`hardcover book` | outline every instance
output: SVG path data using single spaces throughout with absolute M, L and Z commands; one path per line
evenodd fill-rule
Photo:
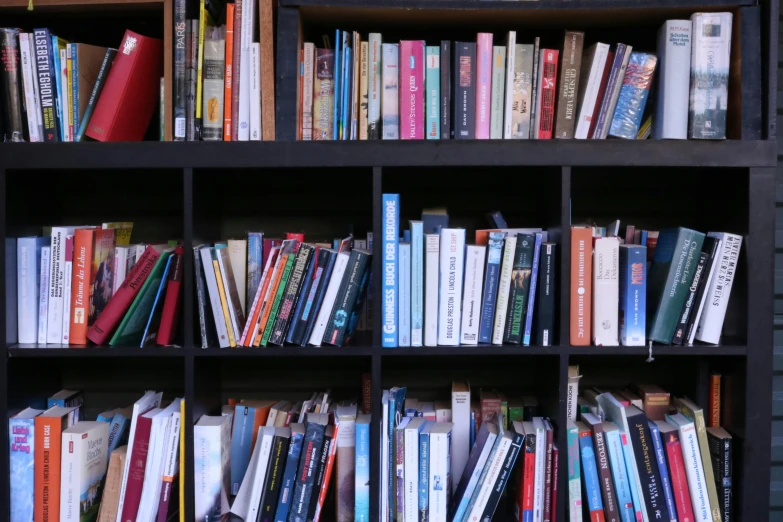
M 61 466 L 60 509 L 59 513 L 61 521 L 71 521 L 90 522 L 98 516 L 99 504 L 94 501 L 102 496 L 103 480 L 107 470 L 108 462 L 107 442 L 109 425 L 103 422 L 93 421 L 83 421 L 63 431 L 61 448 L 62 462 Z
M 617 138 L 636 139 L 640 127 L 657 62 L 657 56 L 650 54 L 636 52 L 632 53 L 628 62 L 609 130 L 609 135 Z
M 653 139 L 686 139 L 688 134 L 688 115 L 692 33 L 692 22 L 688 20 L 668 20 L 658 29 L 657 44 L 657 55 L 660 62 L 657 77 L 657 99 L 651 134 Z
M 620 311 L 620 341 L 623 346 L 644 346 L 645 342 L 646 322 L 646 294 L 647 278 L 646 247 L 635 245 L 622 245 L 619 247 L 620 263 L 619 287 L 620 295 L 619 307 Z
M 691 16 L 692 32 L 690 79 L 690 96 L 688 126 L 688 139 L 726 139 L 727 114 L 732 27 L 732 12 L 721 13 L 695 13 Z
M 25 142 L 24 122 L 25 118 L 25 106 L 23 102 L 23 91 L 19 41 L 19 30 L 14 28 L 0 28 L 0 50 L 3 56 L 3 67 L 0 71 L 0 81 L 4 93 L 3 116 L 3 141 L 12 142 Z
M 452 114 L 455 139 L 473 139 L 475 135 L 476 95 L 476 44 L 469 42 L 455 42 L 453 69 L 453 78 L 454 86 L 452 90 L 453 108 Z
M 82 86 L 83 84 L 80 71 L 79 87 L 80 91 L 80 102 L 86 99 L 86 107 L 80 109 L 80 118 L 79 129 L 73 141 L 83 141 L 84 135 L 86 131 L 104 87 L 115 58 L 117 54 L 117 49 L 108 48 L 106 49 L 94 80 L 92 80 L 92 86 L 88 96 L 86 92 L 82 97 Z M 78 46 L 93 47 L 83 44 L 76 44 Z M 83 74 L 88 74 L 91 69 L 87 69 Z M 89 84 L 89 76 L 84 84 Z
M 574 137 L 575 124 L 577 117 L 577 94 L 579 90 L 584 32 L 566 31 L 564 38 L 563 49 L 561 59 L 557 113 L 554 137 L 560 139 L 569 139 Z
M 399 105 L 399 53 L 398 44 L 383 43 L 382 46 L 382 90 L 381 101 L 382 107 L 381 111 L 382 115 L 382 139 L 399 139 L 400 132 L 399 129 L 400 124 Z
M 476 81 L 475 93 L 476 97 L 475 108 L 475 139 L 490 139 L 491 115 L 492 79 L 493 48 L 492 41 L 492 33 L 480 33 L 477 35 L 476 52 L 476 71 L 475 75 Z
M 693 309 L 688 319 L 688 323 L 686 329 L 685 342 L 692 346 L 707 299 L 707 293 L 717 270 L 718 263 L 717 258 L 722 246 L 722 241 L 717 238 L 707 236 L 703 244 L 702 252 L 707 252 L 709 256 L 705 264 L 704 271 L 700 279 L 699 284 L 694 300 Z
M 672 340 L 672 344 L 677 345 L 681 345 L 686 341 L 687 326 L 691 316 L 694 312 L 696 301 L 696 295 L 701 284 L 702 278 L 707 277 L 705 269 L 710 257 L 709 253 L 702 249 L 699 255 L 698 262 L 695 268 L 693 278 L 687 292 L 683 307 L 678 317 L 676 329 Z
M 404 40 L 399 43 L 399 87 L 400 139 L 406 140 L 415 139 L 424 139 L 424 129 L 425 113 L 424 100 L 425 78 L 424 41 L 418 40 L 414 41 Z
M 397 278 L 399 273 L 397 264 L 398 258 L 399 228 L 400 211 L 399 204 L 399 194 L 383 194 L 384 228 L 383 245 L 383 293 L 384 313 L 382 341 L 382 347 L 398 347 L 398 320 L 397 316 L 398 298 Z

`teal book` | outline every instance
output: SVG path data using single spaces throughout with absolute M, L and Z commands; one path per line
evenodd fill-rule
M 618 428 L 614 423 L 608 422 L 603 422 L 603 426 L 606 445 L 611 472 L 614 483 L 616 493 L 617 511 L 619 512 L 622 522 L 635 522 L 635 515 L 631 487 L 622 446 L 621 434 Z
M 370 434 L 370 423 L 371 419 L 369 414 L 362 414 L 357 416 L 355 427 L 355 488 L 354 492 L 355 508 L 355 522 L 370 522 L 370 470 L 371 464 L 370 447 L 371 443 Z
M 165 270 L 168 265 L 168 260 L 173 253 L 173 249 L 168 249 L 161 252 L 160 256 L 155 263 L 150 274 L 145 281 L 109 342 L 109 346 L 131 346 L 140 345 L 143 337 L 145 328 L 157 294 Z
M 490 139 L 502 139 L 504 130 L 504 116 L 505 108 L 504 103 L 505 97 L 506 75 L 506 46 L 493 46 L 492 67 L 491 98 Z
M 9 477 L 10 487 L 10 522 L 32 522 L 34 513 L 34 450 L 35 446 L 34 435 L 35 431 L 34 422 L 35 417 L 41 414 L 42 410 L 27 408 L 9 419 L 9 457 L 10 473 Z
M 425 85 L 426 93 L 425 98 L 426 120 L 426 125 L 425 129 L 426 139 L 440 139 L 440 48 L 437 46 L 426 46 L 425 53 L 425 61 L 426 65 L 425 74 Z
M 127 439 L 127 434 L 129 426 L 129 418 L 133 412 L 128 408 L 119 410 L 115 410 L 114 414 L 110 422 L 107 453 L 110 454 L 115 449 L 126 443 Z
M 168 276 L 172 262 L 175 256 L 169 256 L 166 263 L 163 275 L 160 281 L 144 332 L 140 346 L 142 349 L 150 341 L 154 340 L 157 336 L 158 329 L 162 313 L 164 291 L 167 286 Z
M 567 422 L 567 441 L 568 473 L 568 512 L 570 522 L 582 522 L 582 499 L 580 455 L 578 428 L 574 421 L 569 419 Z

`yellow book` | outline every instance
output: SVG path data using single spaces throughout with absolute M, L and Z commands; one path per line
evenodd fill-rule
M 224 287 L 218 261 L 215 255 L 214 247 L 210 249 L 213 258 L 212 261 L 217 281 L 217 285 L 224 317 L 226 324 L 230 347 L 236 347 L 236 339 L 233 330 L 228 308 L 226 296 L 226 291 Z
M 129 245 L 133 226 L 133 222 L 112 222 L 108 223 L 102 223 L 102 229 L 115 229 L 115 246 Z
M 69 132 L 70 140 L 74 141 L 74 131 L 75 111 L 73 95 L 73 68 L 72 45 L 69 43 L 66 47 L 67 67 L 67 92 L 65 96 L 67 100 L 69 119 Z
M 204 44 L 206 28 L 207 28 L 209 15 L 206 9 L 205 0 L 200 0 L 199 15 L 199 23 L 197 68 L 196 89 L 195 117 L 198 121 L 202 118 L 202 105 L 203 83 L 203 68 Z

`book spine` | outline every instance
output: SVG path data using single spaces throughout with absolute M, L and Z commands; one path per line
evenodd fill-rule
M 174 115 L 174 141 L 184 141 L 186 137 L 186 94 L 187 90 L 186 69 L 186 0 L 175 0 L 174 5 Z M 227 37 L 229 31 L 233 31 L 233 20 L 227 25 Z
M 71 131 L 71 136 L 75 142 L 75 133 L 78 132 L 79 126 L 81 119 L 80 106 L 81 108 L 79 93 L 79 77 L 78 44 L 71 44 L 73 57 L 72 58 L 73 73 L 72 74 L 72 92 L 73 114 L 73 128 Z
M 453 72 L 454 83 L 453 100 L 454 135 L 455 139 L 474 139 L 475 135 L 476 107 L 476 43 L 457 42 L 455 46 Z
M 219 290 L 211 258 L 210 247 L 201 247 L 197 254 L 200 258 L 210 304 L 210 309 L 212 313 L 212 318 L 219 344 L 221 348 L 230 346 L 226 322 L 223 318 Z
M 664 439 L 664 444 L 666 448 L 666 455 L 671 479 L 672 491 L 675 504 L 676 512 L 680 521 L 694 521 L 693 508 L 683 456 L 683 452 L 679 438 L 678 432 L 670 432 Z
M 539 264 L 538 303 L 537 341 L 540 346 L 551 346 L 554 341 L 555 323 L 556 313 L 555 306 L 556 284 L 556 245 L 551 243 L 546 243 L 542 245 Z
M 398 320 L 397 313 L 399 296 L 397 282 L 399 277 L 398 258 L 399 228 L 400 211 L 399 204 L 399 194 L 383 194 L 384 225 L 383 248 L 383 300 L 384 304 L 382 347 L 398 347 Z
M 646 284 L 647 280 L 646 259 L 646 247 L 638 247 L 631 245 L 620 247 L 620 282 L 619 280 L 621 318 L 620 331 L 620 340 L 623 346 L 644 346 L 645 342 L 646 314 Z
M 712 522 L 710 499 L 707 493 L 707 480 L 712 480 L 712 477 L 706 477 L 701 461 L 695 426 L 690 422 L 689 424 L 679 426 L 679 435 L 684 464 L 688 479 L 688 489 L 692 492 L 691 499 L 693 505 L 694 519 L 699 522 Z
M 429 522 L 446 522 L 450 494 L 452 490 L 451 447 L 451 432 L 448 433 L 438 433 L 430 436 L 431 444 L 431 454 L 429 482 L 430 486 L 429 493 L 430 500 L 429 511 Z
M 696 295 L 700 285 L 701 280 L 705 275 L 704 271 L 710 255 L 705 251 L 701 251 L 693 276 L 693 278 L 687 291 L 687 295 L 678 319 L 672 340 L 672 344 L 677 345 L 681 345 L 686 341 L 687 327 L 690 317 L 694 312 L 694 307 L 696 300 Z
M 368 140 L 369 95 L 369 85 L 370 81 L 369 72 L 370 65 L 369 48 L 369 41 L 360 41 L 359 89 L 358 113 L 358 140 Z
M 335 139 L 333 132 L 334 123 L 335 85 L 335 56 L 334 51 L 326 49 L 316 49 L 316 67 L 313 100 L 312 140 L 331 140 Z
M 662 493 L 665 501 L 670 518 L 676 518 L 676 510 L 672 488 L 666 461 L 660 432 L 657 425 L 652 420 L 649 424 L 650 432 L 654 448 L 657 465 L 659 470 Z
M 559 50 L 542 49 L 540 55 L 538 94 L 536 111 L 538 129 L 536 139 L 551 139 L 553 135 L 555 110 L 555 104 L 557 96 L 556 84 L 557 80 L 557 73 Z
M 619 253 L 619 238 L 613 237 L 596 238 L 594 245 L 593 274 L 593 321 L 592 325 L 593 337 L 593 344 L 597 346 L 618 346 L 618 328 L 617 324 L 618 314 L 619 279 L 618 275 Z
M 377 33 L 370 33 L 368 39 L 369 54 L 368 58 L 369 62 L 368 99 L 367 103 L 368 107 L 367 111 L 368 115 L 368 139 L 372 140 L 381 138 L 382 123 L 380 118 L 381 114 L 381 105 L 382 85 L 381 81 L 382 61 L 382 47 L 381 34 Z
M 600 422 L 591 425 L 597 469 L 606 520 L 608 522 L 619 522 L 621 518 L 618 509 L 615 487 L 610 468 L 609 455 L 607 451 L 605 436 L 602 426 Z
M 65 128 L 67 124 L 66 119 L 63 94 L 63 81 L 65 78 L 63 72 L 60 53 L 61 41 L 57 36 L 51 35 L 52 45 L 52 57 L 55 94 L 56 116 L 58 123 L 59 135 L 60 141 L 67 141 Z
M 553 431 L 550 425 L 547 427 L 546 434 L 544 487 L 543 502 L 543 507 L 542 511 L 543 515 L 543 522 L 551 522 L 552 511 L 551 500 L 553 486 L 552 485 L 552 481 L 553 475 L 552 471 L 553 463 L 552 459 L 553 447 Z
M 0 47 L 3 57 L 3 67 L 0 71 L 0 81 L 4 94 L 3 115 L 3 141 L 24 142 L 24 116 L 23 91 L 20 54 L 19 30 L 11 28 L 0 28 Z
M 121 520 L 135 520 L 140 504 L 142 493 L 146 463 L 149 453 L 149 445 L 152 426 L 152 419 L 142 415 L 137 418 L 136 423 L 136 430 L 132 450 L 132 455 L 129 456 L 130 461 L 135 464 L 129 468 L 127 475 L 127 483 L 123 503 Z M 63 508 L 61 505 L 61 514 Z
M 620 517 L 623 522 L 633 522 L 635 518 L 632 495 L 630 490 L 631 484 L 630 485 L 624 458 L 620 432 L 617 430 L 605 432 L 605 441 L 611 469 L 611 474 L 615 488 L 617 508 Z
M 70 340 L 71 310 L 71 301 L 73 268 L 74 238 L 73 234 L 66 237 L 66 248 L 64 279 L 63 302 L 63 311 L 62 344 L 69 344 Z
M 355 435 L 356 439 L 355 446 L 356 449 L 355 460 L 354 511 L 354 520 L 357 522 L 370 522 L 370 423 L 357 422 Z
M 38 330 L 37 340 L 39 344 L 45 344 L 47 340 L 48 314 L 48 305 L 49 291 L 45 290 L 49 288 L 50 261 L 51 246 L 43 246 L 41 254 L 41 262 L 39 282 L 39 289 Z
M 581 483 L 580 454 L 578 428 L 573 424 L 568 427 L 567 436 L 568 478 L 568 514 L 570 522 L 582 522 L 582 500 Z
M 502 116 L 503 120 L 501 137 L 504 139 L 512 139 L 512 118 L 514 98 L 514 85 L 516 80 L 515 73 L 517 65 L 516 62 L 516 31 L 509 31 L 506 40 L 505 55 L 506 59 L 504 71 L 504 89 L 502 105 Z
M 438 345 L 455 346 L 459 344 L 460 334 L 459 334 L 461 314 L 459 302 L 462 294 L 465 246 L 465 229 L 442 229 L 440 244 L 440 279 Z
M 197 139 L 196 130 L 195 113 L 196 83 L 198 48 L 199 19 L 190 19 L 186 21 L 187 34 L 186 32 L 186 80 L 187 84 L 186 91 L 186 141 L 193 141 Z M 232 79 L 237 71 L 237 62 L 232 60 Z M 236 42 L 239 31 L 234 31 L 233 40 L 233 45 L 236 49 Z
M 342 346 L 350 337 L 358 320 L 358 315 L 362 302 L 362 293 L 366 286 L 371 259 L 371 255 L 366 252 L 356 250 L 351 253 L 354 261 L 350 263 L 343 282 L 344 289 L 336 300 L 330 321 L 330 328 L 325 332 L 324 342 L 338 346 Z M 410 317 L 410 302 L 408 298 L 408 312 L 407 316 Z
M 577 94 L 579 90 L 579 83 L 583 50 L 584 33 L 571 31 L 566 31 L 564 39 L 559 85 L 559 93 L 557 107 L 557 113 L 555 129 L 555 138 L 562 139 L 570 139 L 574 137 L 575 123 L 577 116 Z
M 441 93 L 440 78 L 441 74 L 440 67 L 441 58 L 440 53 L 440 48 L 436 46 L 426 46 L 426 75 L 425 79 L 426 95 L 426 124 L 425 129 L 426 135 L 426 139 L 440 139 L 441 133 L 440 110 L 440 103 Z
M 60 227 L 55 227 L 52 229 L 49 274 L 49 283 L 48 290 L 49 294 L 47 334 L 47 343 L 61 343 L 63 319 L 65 256 L 67 229 Z
M 22 72 L 24 99 L 24 104 L 27 110 L 27 125 L 30 142 L 38 142 L 42 141 L 38 126 L 38 119 L 35 91 L 33 86 L 35 79 L 33 72 L 33 67 L 34 51 L 31 50 L 30 39 L 31 33 L 19 33 L 20 64 Z
M 660 513 L 660 519 L 669 520 L 669 513 L 662 492 L 662 485 L 660 473 L 654 452 L 654 446 L 651 442 L 652 437 L 647 418 L 643 412 L 628 418 L 628 422 L 630 431 L 629 435 L 634 451 L 639 479 L 641 483 L 641 497 L 649 520 L 656 520 L 656 513 Z
M 533 50 L 532 90 L 531 93 L 530 126 L 529 139 L 538 139 L 539 127 L 539 111 L 538 107 L 540 103 L 539 97 L 541 68 L 540 67 L 540 37 L 534 38 Z
M 591 276 L 592 272 L 592 231 L 590 227 L 571 227 L 571 288 L 570 295 L 571 299 L 570 314 L 571 327 L 570 332 L 570 344 L 576 346 L 586 346 L 590 344 L 591 334 L 591 308 L 592 298 L 591 294 L 592 286 Z
M 451 41 L 443 40 L 440 46 L 440 116 L 440 139 L 450 139 L 452 136 L 452 108 L 451 104 L 452 92 L 451 67 Z
M 399 256 L 398 263 L 399 279 L 398 283 L 399 295 L 399 309 L 398 313 L 399 321 L 399 347 L 407 347 L 411 346 L 411 305 L 411 262 L 410 255 L 411 247 L 410 243 L 400 242 L 398 246 L 398 252 Z
M 718 264 L 707 294 L 707 302 L 703 311 L 695 338 L 700 341 L 717 345 L 720 341 L 721 333 L 734 280 L 742 242 L 742 236 L 727 233 L 715 234 L 711 232 L 711 236 L 721 239 L 722 243 L 721 252 L 717 259 Z
M 502 139 L 504 131 L 504 114 L 505 110 L 504 99 L 504 92 L 506 84 L 506 47 L 500 46 L 493 47 L 492 66 L 492 74 L 491 87 L 492 87 L 491 104 L 490 139 Z
M 717 268 L 716 260 L 723 242 L 716 238 L 706 238 L 703 247 L 709 254 L 708 260 L 705 265 L 704 272 L 701 278 L 695 299 L 694 309 L 689 318 L 685 337 L 688 344 L 692 345 L 707 299 L 707 293 Z
M 17 241 L 17 273 L 18 295 L 17 309 L 18 339 L 19 343 L 35 343 L 37 335 L 37 317 L 38 303 L 36 299 L 39 293 L 38 278 L 40 272 L 37 268 L 37 251 L 35 240 L 20 237 Z
M 269 341 L 271 344 L 282 345 L 284 341 L 286 333 L 291 323 L 294 307 L 301 290 L 306 271 L 311 263 L 315 251 L 315 247 L 305 244 L 301 245 L 294 262 L 291 275 L 281 303 L 279 312 L 271 333 Z
M 237 141 L 249 141 L 251 137 L 251 105 L 257 101 L 252 99 L 251 88 L 253 77 L 252 48 L 255 23 L 254 10 L 254 2 L 244 1 L 242 7 L 241 24 L 239 28 L 241 34 L 240 39 L 239 67 L 238 102 Z
M 710 407 L 708 411 L 707 427 L 719 427 L 721 422 L 721 417 L 720 413 L 721 409 L 721 374 L 712 374 L 710 377 Z
M 615 111 L 610 123 L 609 134 L 614 137 L 628 139 L 636 139 L 638 134 L 657 62 L 656 55 L 642 53 L 632 53 L 628 62 L 617 102 Z
M 351 65 L 353 61 L 354 51 L 349 45 L 350 41 L 350 33 L 346 31 L 342 33 L 344 37 L 343 44 L 343 55 L 341 59 L 342 74 L 341 85 L 341 97 L 339 127 L 339 140 L 348 140 L 350 137 L 350 125 L 349 121 L 350 115 L 352 75 L 352 69 Z
M 225 40 L 209 40 L 205 42 L 203 72 L 203 108 L 202 141 L 220 141 L 223 137 L 223 105 L 225 64 L 224 60 L 225 52 Z
M 282 268 L 282 273 L 277 286 L 274 290 L 274 296 L 270 295 L 269 312 L 260 341 L 260 346 L 265 346 L 267 345 L 274 330 L 275 322 L 277 318 L 289 279 L 290 279 L 295 260 L 295 256 L 291 253 L 285 261 L 285 265 Z
M 411 323 L 411 346 L 418 347 L 423 346 L 424 326 L 424 244 L 423 224 L 420 222 L 410 222 L 411 239 L 410 248 L 411 253 L 410 262 L 411 266 L 410 279 L 410 290 L 411 297 L 410 301 Z
M 302 455 L 299 465 L 299 470 L 296 477 L 296 488 L 293 493 L 289 522 L 306 522 L 311 499 L 313 495 L 317 469 L 323 448 L 326 443 L 323 425 L 308 423 L 307 430 L 302 447 Z
M 421 430 L 421 426 L 418 428 L 406 428 L 404 431 L 404 500 L 404 516 L 400 521 L 409 522 L 417 522 L 419 517 L 419 476 L 420 472 L 419 465 L 420 460 L 419 449 L 419 434 Z
M 534 309 L 536 302 L 535 296 L 536 296 L 540 259 L 542 233 L 536 233 L 532 259 L 532 264 L 529 289 L 527 305 L 527 310 L 525 316 L 525 324 L 523 336 L 523 346 L 530 346 L 532 333 Z
M 226 103 L 226 109 L 231 108 L 229 119 L 231 123 L 229 130 L 230 141 L 237 141 L 239 137 L 240 109 L 240 84 L 243 71 L 243 66 L 246 66 L 242 59 L 242 55 L 244 47 L 243 39 L 246 38 L 246 31 L 242 21 L 247 15 L 243 16 L 245 0 L 235 0 L 233 11 L 231 54 L 231 85 L 230 90 L 232 98 L 230 104 Z M 228 56 L 225 61 L 228 63 Z M 228 45 L 226 49 L 228 52 Z
M 526 433 L 525 442 L 523 466 L 520 471 L 522 478 L 522 492 L 521 490 L 518 506 L 518 510 L 521 515 L 516 518 L 522 522 L 533 522 L 534 518 L 534 500 L 535 478 L 535 467 L 536 435 L 533 433 Z M 581 505 L 581 495 L 580 497 L 580 507 Z
M 605 522 L 605 518 L 602 500 L 601 499 L 601 491 L 596 462 L 595 452 L 591 435 L 589 430 L 579 431 L 579 443 L 584 479 L 586 501 L 590 522 Z
M 101 93 L 106 82 L 110 70 L 117 53 L 117 49 L 108 49 L 100 68 L 86 108 L 81 120 L 78 132 L 74 141 L 82 141 Z M 46 113 L 44 108 L 44 121 L 46 121 Z M 44 95 L 42 89 L 42 95 L 42 99 Z M 58 141 L 56 140 L 47 140 L 48 141 Z M 42 102 L 46 108 L 45 102 Z
M 484 263 L 486 252 L 486 246 L 468 245 L 466 253 L 464 276 L 465 285 L 462 311 L 461 344 L 470 345 L 478 345 L 479 335 L 479 325 L 481 314 L 482 300 L 482 288 Z
M 398 97 L 399 87 L 399 52 L 397 44 L 382 44 L 382 85 L 381 90 L 382 94 L 381 98 L 382 110 L 382 139 L 399 139 L 399 101 Z
M 515 44 L 514 49 L 513 94 L 511 112 L 510 139 L 531 139 L 531 118 L 533 87 L 533 73 L 535 57 L 533 44 Z
M 317 466 L 315 472 L 315 479 L 313 482 L 309 505 L 307 509 L 306 517 L 302 518 L 303 522 L 312 520 L 313 521 L 317 520 L 320 513 L 318 507 L 320 495 L 320 491 L 326 482 L 326 470 L 332 447 L 336 446 L 337 442 L 335 438 L 334 426 L 330 426 L 325 432 L 322 447 L 319 453 Z
M 9 457 L 10 471 L 9 475 L 10 489 L 10 522 L 31 522 L 34 517 L 34 499 L 35 481 L 34 464 L 36 453 L 35 418 L 21 419 L 10 418 L 8 422 L 9 448 Z
M 715 476 L 707 438 L 705 422 L 703 411 L 701 409 L 691 412 L 685 412 L 689 417 L 693 418 L 696 430 L 696 435 L 698 439 L 698 447 L 700 452 L 704 475 L 711 509 L 711 513 L 713 522 L 721 522 L 721 512 L 720 503 L 718 497 L 716 484 L 714 480 Z
M 409 139 L 424 139 L 424 129 L 425 113 L 424 106 L 425 74 L 424 41 L 401 41 L 399 49 L 400 54 L 399 63 L 399 91 L 400 101 L 399 105 L 400 119 L 400 138 L 404 140 Z
M 56 73 L 54 69 L 51 37 L 48 29 L 34 29 L 35 56 L 37 71 L 37 79 L 42 115 L 44 134 L 44 141 L 49 142 L 60 141 L 59 124 L 57 117 L 56 100 Z
M 600 86 L 608 55 L 609 49 L 608 44 L 597 43 L 586 52 L 584 58 L 585 62 L 579 89 L 578 100 L 578 109 L 579 113 L 574 136 L 577 139 L 586 139 L 590 137 L 590 128 L 593 122 L 593 114 L 597 105 L 600 104 Z
M 475 139 L 489 139 L 490 135 L 491 119 L 491 113 L 493 53 L 492 37 L 492 33 L 479 33 L 477 37 L 476 50 L 476 90 L 475 119 Z
M 319 311 L 309 339 L 310 344 L 319 347 L 323 340 L 326 327 L 329 321 L 339 289 L 347 267 L 349 259 L 349 255 L 344 252 L 337 255 L 335 264 L 324 292 L 316 297 L 320 302 Z
M 498 296 L 498 282 L 500 273 L 503 244 L 503 233 L 496 232 L 491 232 L 488 239 L 486 271 L 483 295 L 479 331 L 479 337 L 478 342 L 483 343 L 490 343 L 492 339 L 492 332 L 496 301 Z
M 64 83 L 65 90 L 64 95 L 67 99 L 68 115 L 68 141 L 73 141 L 74 133 L 75 109 L 73 93 L 73 71 L 74 73 L 73 64 L 73 44 L 66 44 L 65 54 L 66 58 L 64 69 L 66 76 L 66 81 Z
M 653 139 L 687 139 L 690 71 L 691 63 L 692 24 L 691 20 L 667 20 L 658 31 L 657 40 L 657 54 L 659 61 L 657 102 L 651 131 Z
M 550 522 L 556 522 L 557 518 L 558 505 L 557 503 L 558 499 L 559 479 L 558 474 L 559 464 L 559 450 L 557 445 L 553 445 L 553 454 L 552 452 L 553 466 L 552 495 L 551 500 L 551 517 Z
M 437 346 L 438 324 L 438 303 L 439 281 L 439 250 L 440 236 L 437 234 L 426 234 L 425 280 L 424 341 L 424 346 Z
M 279 499 L 273 520 L 276 522 L 287 522 L 290 509 L 293 500 L 294 488 L 296 484 L 297 474 L 297 470 L 300 464 L 300 456 L 302 455 L 303 443 L 303 435 L 300 433 L 292 433 L 291 440 L 288 449 L 286 461 L 281 483 Z
M 308 141 L 313 140 L 313 119 L 314 115 L 313 108 L 314 103 L 315 62 L 316 60 L 315 55 L 316 51 L 313 43 L 305 42 L 303 48 L 303 53 L 301 93 L 301 140 Z
M 395 483 L 394 490 L 396 494 L 394 500 L 394 504 L 396 507 L 396 513 L 395 520 L 401 522 L 405 522 L 405 483 L 404 440 L 404 430 L 399 428 L 395 430 L 395 453 L 394 458 L 395 478 Z
M 525 323 L 525 315 L 527 311 L 527 303 L 530 293 L 533 251 L 535 246 L 536 239 L 534 235 L 524 234 L 518 234 L 516 244 L 508 303 L 508 314 L 503 339 L 504 343 L 521 344 Z
M 510 287 L 512 283 L 512 274 L 514 266 L 514 260 L 517 240 L 517 236 L 506 236 L 504 243 L 504 247 L 498 286 L 497 299 L 494 315 L 494 320 L 492 338 L 492 344 L 498 345 L 502 344 L 507 320 Z
M 613 63 L 609 73 L 608 81 L 592 138 L 603 139 L 607 137 L 613 118 L 629 61 L 632 53 L 632 47 L 622 44 L 618 44 L 616 49 Z
M 315 281 L 317 271 L 320 272 L 317 277 L 320 282 L 320 275 L 324 269 L 325 253 L 323 249 L 315 248 L 310 262 L 306 272 L 303 277 L 302 284 L 299 293 L 295 298 L 296 306 L 292 313 L 291 319 L 285 339 L 287 343 L 298 344 L 301 342 L 307 320 L 302 318 L 305 308 L 310 301 L 310 307 L 313 307 L 309 297 L 314 290 L 313 285 Z
M 333 252 L 325 252 L 323 262 L 320 262 L 313 275 L 313 280 L 304 305 L 300 321 L 296 330 L 294 339 L 296 343 L 303 346 L 307 344 L 316 320 L 320 310 L 321 303 L 335 265 L 335 257 L 338 255 Z
M 216 244 L 214 249 L 224 293 L 225 303 L 228 313 L 227 323 L 230 323 L 234 338 L 238 341 L 245 321 L 241 309 L 238 297 L 238 293 L 232 267 L 228 255 L 228 249 L 226 244 Z M 204 130 L 202 125 L 202 135 Z
M 691 16 L 693 36 L 691 50 L 690 85 L 690 98 L 688 124 L 688 139 L 726 139 L 728 91 L 731 49 L 732 12 L 723 13 L 696 13 Z
M 260 141 L 262 137 L 261 120 L 261 108 L 260 101 L 261 97 L 260 84 L 260 66 L 260 44 L 257 42 L 252 42 L 250 49 L 250 57 L 249 64 L 250 68 L 249 109 L 249 121 L 250 127 L 249 140 L 254 141 Z

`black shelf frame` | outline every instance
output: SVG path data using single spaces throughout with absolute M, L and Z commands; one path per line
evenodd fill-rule
M 560 189 L 559 224 L 561 228 L 559 345 L 546 347 L 488 346 L 383 349 L 380 345 L 381 292 L 374 292 L 373 334 L 350 347 L 332 348 L 200 349 L 195 338 L 193 259 L 185 255 L 183 324 L 184 340 L 182 348 L 76 348 L 0 346 L 0 413 L 9 414 L 9 367 L 12 361 L 104 360 L 179 361 L 185 376 L 186 422 L 195 424 L 203 391 L 198 388 L 198 373 L 205 365 L 239 358 L 241 363 L 259 358 L 266 362 L 308 360 L 359 361 L 370 369 L 372 380 L 372 476 L 377 478 L 380 464 L 380 401 L 386 365 L 447 360 L 467 365 L 490 356 L 522 365 L 540 360 L 555 365 L 558 395 L 556 420 L 559 448 L 566 448 L 565 426 L 568 366 L 578 361 L 625 361 L 641 365 L 652 354 L 653 365 L 675 365 L 684 357 L 697 365 L 698 401 L 705 399 L 707 360 L 744 366 L 744 431 L 736 462 L 743 480 L 736 493 L 736 519 L 746 521 L 766 520 L 769 501 L 769 467 L 771 444 L 772 330 L 775 209 L 777 36 L 778 10 L 777 1 L 733 0 L 539 0 L 519 2 L 458 0 L 281 0 L 277 11 L 276 72 L 276 126 L 279 141 L 243 143 L 162 143 L 0 144 L 0 234 L 7 235 L 7 180 L 12 176 L 57 176 L 65 171 L 94 170 L 167 169 L 182 177 L 182 235 L 186 252 L 191 252 L 194 241 L 195 174 L 203 169 L 237 169 L 247 176 L 263 176 L 266 169 L 298 171 L 325 167 L 363 167 L 372 179 L 372 229 L 377 239 L 382 236 L 381 198 L 384 181 L 398 175 L 401 167 L 547 167 Z M 380 17 L 390 11 L 404 11 L 411 16 L 441 11 L 463 11 L 550 17 L 564 12 L 569 16 L 620 14 L 638 18 L 649 13 L 739 9 L 759 9 L 759 16 L 751 20 L 761 36 L 758 63 L 760 93 L 744 101 L 758 118 L 749 120 L 758 128 L 743 128 L 743 139 L 718 142 L 676 141 L 587 141 L 295 142 L 296 79 L 302 17 L 356 13 L 361 17 Z M 569 278 L 572 181 L 581 167 L 627 167 L 630 176 L 633 167 L 698 168 L 718 178 L 724 168 L 741 172 L 747 182 L 747 225 L 746 258 L 747 284 L 746 336 L 719 346 L 654 346 L 651 352 L 645 347 L 573 347 L 561 342 L 569 338 Z M 194 520 L 193 431 L 186 429 L 185 520 Z M 9 514 L 8 452 L 0 449 L 0 513 Z M 378 513 L 378 483 L 371 482 L 371 513 Z M 381 242 L 375 241 L 374 273 L 381 273 Z M 558 519 L 566 520 L 566 494 L 559 496 Z M 5 242 L 0 240 L 0 274 L 5 273 Z M 8 430 L 0 430 L 0 448 L 8 448 Z M 5 278 L 0 277 L 0 303 L 5 303 Z M 560 470 L 567 470 L 567 452 L 561 451 Z M 566 492 L 567 473 L 561 473 L 560 492 Z M 0 332 L 5 331 L 5 313 L 0 313 Z

